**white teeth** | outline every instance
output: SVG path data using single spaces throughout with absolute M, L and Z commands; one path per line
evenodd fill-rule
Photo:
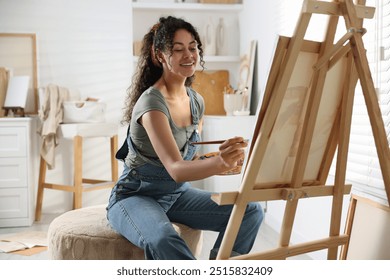
M 192 66 L 194 64 L 192 63 L 188 63 L 184 64 L 181 65 L 185 66 Z

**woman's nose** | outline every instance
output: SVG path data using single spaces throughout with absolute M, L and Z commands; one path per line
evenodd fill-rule
M 184 56 L 187 58 L 188 57 L 193 57 L 193 55 L 191 51 L 189 50 L 185 50 Z

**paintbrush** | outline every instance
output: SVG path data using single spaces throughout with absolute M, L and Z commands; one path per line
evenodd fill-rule
M 194 142 L 190 142 L 191 145 L 198 145 L 213 144 L 221 144 L 225 142 L 227 140 L 216 140 L 212 141 L 206 141 Z M 250 140 L 248 139 L 244 139 L 243 142 L 247 142 Z

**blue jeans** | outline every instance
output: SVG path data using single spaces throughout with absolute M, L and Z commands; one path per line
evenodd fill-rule
M 137 167 L 130 167 L 124 164 L 124 170 L 117 183 L 112 190 L 107 209 L 107 217 L 112 228 L 135 245 L 144 250 L 146 259 L 166 260 L 187 259 L 195 259 L 195 258 L 183 239 L 178 235 L 171 223 L 175 222 L 183 224 L 195 229 L 215 231 L 219 234 L 210 254 L 210 258 L 215 258 L 223 237 L 233 206 L 231 205 L 220 206 L 211 200 L 211 193 L 191 187 L 190 182 L 178 183 L 174 181 L 163 166 L 151 162 Z M 233 248 L 234 254 L 246 254 L 251 250 L 261 223 L 263 219 L 263 211 L 259 203 L 251 203 L 247 205 L 245 214 Z M 183 158 L 190 161 L 196 152 L 197 147 L 188 144 Z M 142 157 L 133 145 L 129 136 L 127 141 L 130 151 Z M 189 141 L 199 140 L 199 134 L 195 130 Z
M 108 210 L 108 218 L 112 227 L 131 242 L 145 251 L 145 258 L 159 260 L 194 259 L 195 258 L 183 239 L 177 233 L 170 222 L 177 222 L 188 226 L 195 229 L 215 231 L 220 233 L 219 234 L 211 252 L 214 257 L 220 246 L 232 209 L 232 205 L 219 206 L 215 202 L 211 200 L 211 193 L 206 191 L 190 187 L 190 183 L 185 183 L 179 188 L 182 189 L 178 197 L 174 196 L 175 202 L 167 208 L 162 201 L 170 200 L 166 195 L 163 199 L 159 199 L 161 195 L 153 196 L 141 194 L 133 195 L 118 200 L 114 203 L 110 204 Z M 239 254 L 245 254 L 250 251 L 257 235 L 258 230 L 263 219 L 263 211 L 259 203 L 248 203 L 244 217 L 233 248 L 233 251 Z

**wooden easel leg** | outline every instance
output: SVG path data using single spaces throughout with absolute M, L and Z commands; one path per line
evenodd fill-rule
M 350 200 L 350 202 L 347 216 L 346 220 L 345 231 L 344 231 L 347 236 L 350 236 L 351 234 L 352 229 L 353 225 L 354 217 L 356 209 L 357 200 L 352 196 Z M 342 247 L 340 254 L 340 260 L 346 260 L 347 258 L 348 251 L 349 245 L 349 239 L 348 242 L 343 246 Z
M 82 138 L 81 136 L 75 136 L 73 140 L 74 145 L 73 150 L 74 148 L 74 184 L 73 205 L 73 209 L 77 209 L 82 207 L 82 192 L 83 190 L 82 181 Z
M 39 170 L 38 187 L 36 204 L 35 217 L 35 221 L 40 221 L 42 212 L 43 197 L 44 191 L 44 186 L 46 175 L 46 169 L 47 165 L 45 160 L 41 157 L 40 158 L 40 166 Z
M 285 247 L 289 245 L 293 226 L 295 217 L 295 215 L 298 203 L 298 200 L 292 200 L 286 202 L 286 205 L 283 219 L 281 229 L 279 244 L 280 247 Z
M 247 203 L 236 203 L 233 208 L 225 233 L 224 237 L 221 244 L 217 257 L 218 260 L 225 259 L 229 259 L 240 227 L 246 210 Z
M 347 157 L 349 144 L 351 124 L 354 95 L 355 88 L 357 81 L 357 75 L 353 61 L 352 55 L 350 52 L 348 59 L 348 66 L 347 71 L 350 73 L 349 78 L 345 85 L 344 94 L 342 98 L 341 113 L 341 118 L 342 122 L 340 122 L 339 144 L 338 148 L 336 172 L 335 179 L 330 227 L 330 236 L 340 236 L 340 230 L 343 199 L 343 187 L 345 184 L 347 161 Z M 333 260 L 337 259 L 338 246 L 328 249 L 328 259 Z
M 351 47 L 353 52 L 358 74 L 362 88 L 373 134 L 383 178 L 388 201 L 390 201 L 390 150 L 383 120 L 379 106 L 373 81 L 371 75 L 361 33 L 355 33 L 351 40 Z M 346 11 L 344 16 L 346 22 L 347 28 L 352 27 L 359 26 L 359 24 L 353 4 L 352 0 L 344 0 L 345 9 Z
M 118 163 L 115 157 L 116 152 L 118 149 L 118 136 L 116 135 L 110 138 L 110 144 L 111 152 L 110 150 L 111 160 L 111 173 L 112 181 L 115 182 L 118 180 Z
M 318 180 L 321 185 L 325 185 L 328 177 L 329 171 L 333 162 L 334 157 L 337 149 L 339 134 L 339 129 L 340 117 L 341 113 L 339 111 L 337 114 L 337 118 L 332 128 L 332 130 L 329 142 L 327 143 L 327 147 L 325 152 L 324 154 L 326 155 L 324 159 L 323 163 L 320 169 L 320 174 L 319 172 Z

